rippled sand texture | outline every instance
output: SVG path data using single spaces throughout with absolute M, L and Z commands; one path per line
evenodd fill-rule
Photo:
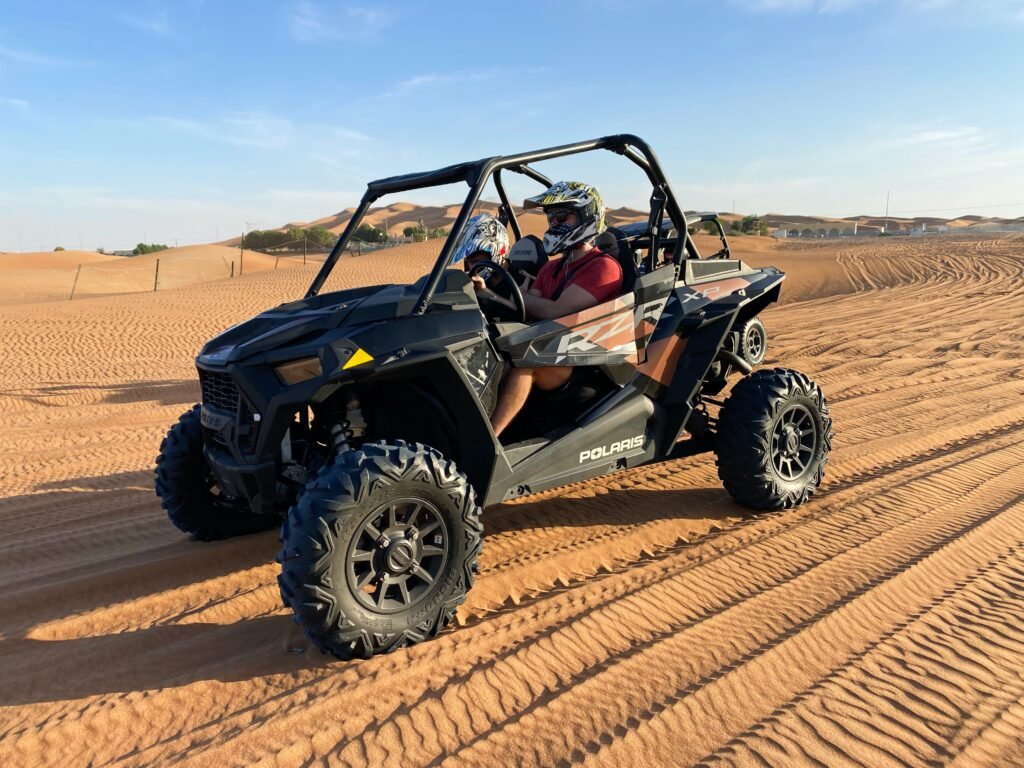
M 0 319 L 0 766 L 122 766 L 495 765 L 1004 766 L 1024 764 L 1024 240 L 907 239 L 751 251 L 750 261 L 776 264 L 790 272 L 784 303 L 764 315 L 771 337 L 768 365 L 784 364 L 812 374 L 827 392 L 837 427 L 833 459 L 823 492 L 802 508 L 748 519 L 722 490 L 710 456 L 645 467 L 489 509 L 481 575 L 455 626 L 434 641 L 367 662 L 339 663 L 314 650 L 288 655 L 293 625 L 279 603 L 274 533 L 214 544 L 192 543 L 168 524 L 152 491 L 152 461 L 167 426 L 199 397 L 191 359 L 207 336 L 268 306 L 300 295 L 316 268 L 299 266 L 166 291 L 1 308 Z M 426 248 L 347 260 L 342 283 L 412 279 L 430 260 Z

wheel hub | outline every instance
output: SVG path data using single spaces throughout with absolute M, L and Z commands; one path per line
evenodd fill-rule
M 774 468 L 785 481 L 796 481 L 813 466 L 813 458 L 818 445 L 817 429 L 810 412 L 806 406 L 801 404 L 794 404 L 783 411 L 778 418 L 773 434 L 771 455 Z
M 393 575 L 401 574 L 410 570 L 416 564 L 416 554 L 414 545 L 410 540 L 402 539 L 391 543 L 385 548 L 385 562 L 387 570 Z
M 787 457 L 792 457 L 797 454 L 799 443 L 799 431 L 791 427 L 787 427 L 785 431 L 785 447 L 784 452 Z
M 392 613 L 410 608 L 426 598 L 440 578 L 448 556 L 449 538 L 448 529 L 438 508 L 423 499 L 407 498 L 387 501 L 368 514 L 353 535 L 347 550 L 345 570 L 351 592 L 365 607 L 379 613 Z
M 753 332 L 748 339 L 747 346 L 748 344 L 748 351 L 752 357 L 756 358 L 760 354 L 762 345 L 760 336 Z

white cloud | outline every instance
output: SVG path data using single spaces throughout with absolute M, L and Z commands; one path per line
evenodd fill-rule
M 140 30 L 146 32 L 160 36 L 165 37 L 170 35 L 172 31 L 168 21 L 167 12 L 162 9 L 155 9 L 152 13 L 146 16 L 124 15 L 119 15 L 115 17 L 119 22 Z
M 284 148 L 292 143 L 295 133 L 294 125 L 290 120 L 254 113 L 226 117 L 205 121 L 167 116 L 153 116 L 147 119 L 149 123 L 176 131 L 190 134 L 210 140 L 219 141 L 238 146 L 272 149 Z
M 458 83 L 470 81 L 477 81 L 491 79 L 499 75 L 502 70 L 495 68 L 457 71 L 445 73 L 432 73 L 417 75 L 399 82 L 394 91 L 407 91 L 429 86 Z
M 302 207 L 304 212 L 321 212 L 315 215 L 326 215 L 322 212 L 338 210 L 348 205 L 360 194 L 349 191 L 306 189 L 286 189 L 272 188 L 255 195 L 252 199 L 280 206 L 288 205 L 290 210 L 294 210 L 298 207 Z
M 395 21 L 395 13 L 384 9 L 349 6 L 334 10 L 326 9 L 323 5 L 303 0 L 293 5 L 288 17 L 288 28 L 293 39 L 305 43 L 312 43 L 343 39 L 359 39 L 373 37 Z
M 39 54 L 29 51 L 0 46 L 0 58 L 5 58 L 18 63 L 33 65 L 59 67 L 77 67 L 92 66 L 92 62 L 87 61 L 67 59 Z
M 887 136 L 872 144 L 866 145 L 864 149 L 869 154 L 880 152 L 919 153 L 930 156 L 940 153 L 944 156 L 973 154 L 994 150 L 997 146 L 995 140 L 978 126 L 951 124 L 947 121 L 939 121 L 932 124 L 898 127 L 894 130 L 887 130 Z
M 5 106 L 22 113 L 27 112 L 29 107 L 29 103 L 23 99 L 0 97 L 0 106 Z
M 309 151 L 318 151 L 326 155 L 330 154 L 353 157 L 360 155 L 360 150 L 355 146 L 373 140 L 364 133 L 352 129 L 315 123 L 297 123 L 289 119 L 263 113 L 242 113 L 201 120 L 163 115 L 151 116 L 143 120 L 141 124 L 190 135 L 207 140 L 226 143 L 236 146 L 264 149 L 280 149 L 299 146 Z
M 956 11 L 971 19 L 1024 21 L 1024 0 L 898 0 L 892 5 L 911 13 L 931 13 L 947 11 Z M 761 13 L 783 12 L 788 13 L 841 13 L 877 5 L 884 8 L 888 5 L 876 0 L 732 0 L 733 4 L 749 11 Z

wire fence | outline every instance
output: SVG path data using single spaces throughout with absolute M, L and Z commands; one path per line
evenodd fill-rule
M 0 305 L 20 304 L 47 301 L 65 301 L 119 294 L 159 291 L 300 265 L 323 263 L 331 249 L 322 247 L 314 248 L 300 240 L 261 250 L 253 250 L 221 245 L 203 245 L 171 249 L 138 256 L 110 257 L 60 268 L 30 266 L 0 270 Z M 354 259 L 383 250 L 394 249 L 413 243 L 413 238 L 395 238 L 383 243 L 351 242 L 341 256 Z
M 302 255 L 270 254 L 221 246 L 203 246 L 182 252 L 168 251 L 136 257 L 117 257 L 60 269 L 40 268 L 10 269 L 0 272 L 0 304 L 13 304 L 61 300 L 73 300 L 107 295 L 156 291 L 184 287 L 198 283 L 237 277 L 247 274 L 288 267 L 303 261 Z M 307 254 L 307 260 L 323 260 L 323 254 Z

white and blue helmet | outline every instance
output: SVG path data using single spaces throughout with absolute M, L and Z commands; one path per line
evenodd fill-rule
M 483 213 L 473 217 L 468 221 L 462 238 L 456 249 L 451 265 L 457 264 L 477 252 L 484 252 L 489 254 L 490 260 L 499 263 L 507 254 L 509 243 L 509 237 L 505 226 L 494 215 Z

